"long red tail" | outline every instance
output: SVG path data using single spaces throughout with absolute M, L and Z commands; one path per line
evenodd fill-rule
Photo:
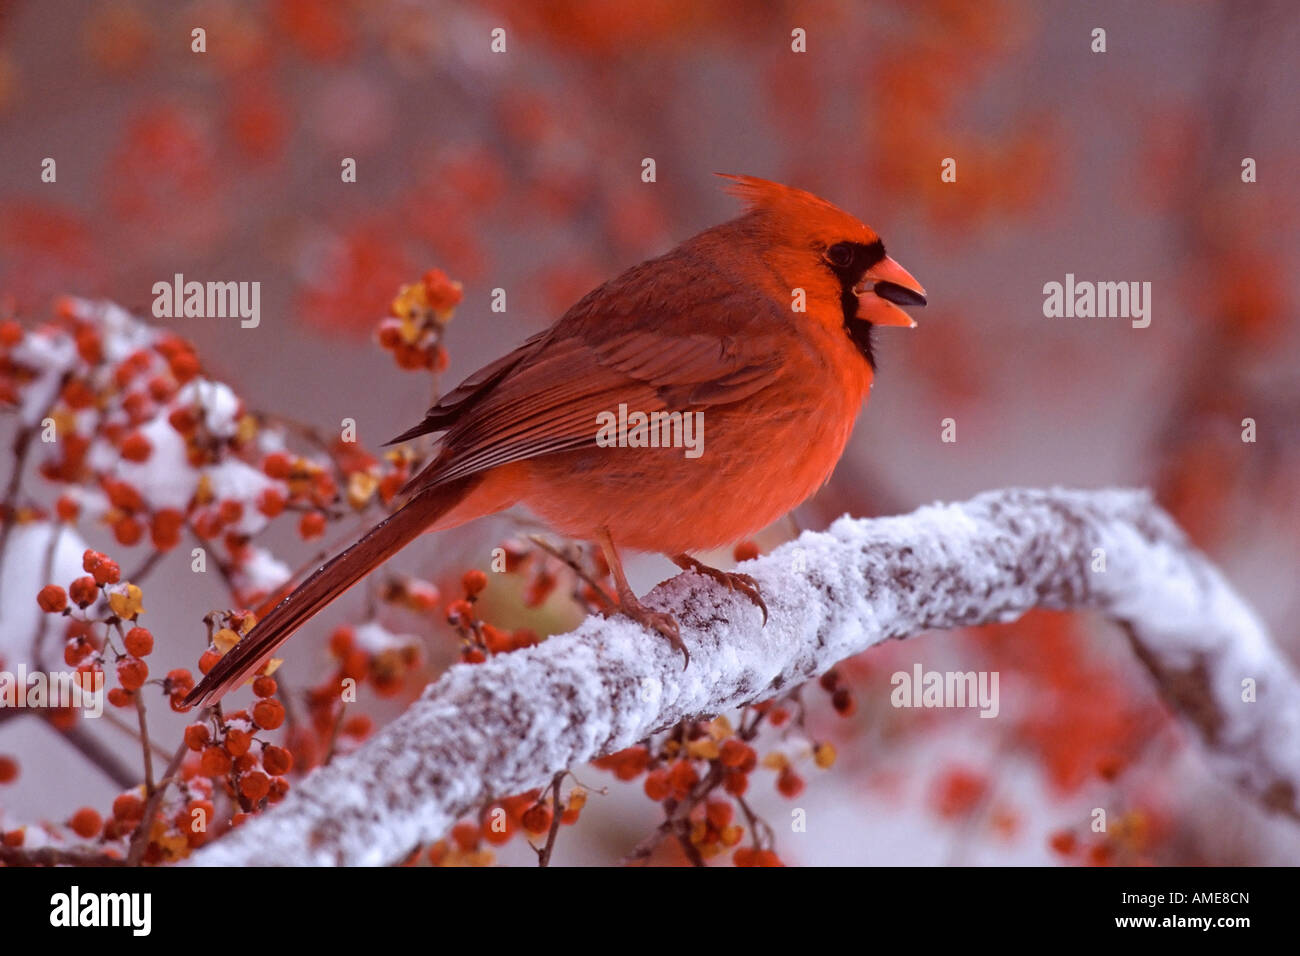
M 284 599 L 227 653 L 186 697 L 185 704 L 210 704 L 239 684 L 258 668 L 303 624 L 368 573 L 418 536 L 463 499 L 482 476 L 475 475 L 421 491 L 403 507 L 369 530 L 354 544 L 327 562 Z

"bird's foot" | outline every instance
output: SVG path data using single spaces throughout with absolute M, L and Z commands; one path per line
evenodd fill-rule
M 656 632 L 668 640 L 672 646 L 683 654 L 684 660 L 683 670 L 689 665 L 690 657 L 688 649 L 681 637 L 678 623 L 673 615 L 648 608 L 629 592 L 621 595 L 619 605 L 604 612 L 606 617 L 616 614 L 621 614 Z
M 762 611 L 764 627 L 768 619 L 768 611 L 757 582 L 752 576 L 738 572 L 723 571 L 704 564 L 686 554 L 680 554 L 671 558 L 676 565 L 685 570 L 695 571 L 724 585 L 730 590 L 740 591 L 756 606 Z

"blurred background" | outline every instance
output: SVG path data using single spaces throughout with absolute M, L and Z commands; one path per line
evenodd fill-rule
M 195 345 L 207 374 L 232 386 L 250 408 L 276 412 L 330 433 L 349 416 L 370 448 L 419 418 L 432 392 L 428 373 L 400 372 L 374 335 L 397 289 L 434 267 L 463 284 L 463 299 L 445 331 L 444 389 L 548 324 L 594 285 L 737 211 L 711 173 L 736 171 L 816 191 L 870 224 L 931 295 L 915 330 L 882 332 L 876 387 L 833 481 L 793 517 L 758 538 L 763 549 L 842 514 L 889 514 L 1006 485 L 1149 486 L 1257 610 L 1294 661 L 1300 608 L 1300 323 L 1296 323 L 1300 8 L 1288 2 L 738 2 L 689 0 L 511 2 L 11 0 L 0 2 L 0 315 L 32 327 L 61 295 L 108 298 L 149 319 L 153 282 L 186 278 L 261 282 L 261 326 L 216 319 L 159 320 Z M 844 719 L 819 700 L 807 723 L 841 755 L 833 770 L 808 770 L 808 833 L 785 833 L 790 804 L 765 780 L 752 791 L 789 863 L 1294 863 L 1300 860 L 1300 827 L 1270 818 L 1217 779 L 1165 709 L 1118 631 L 1086 616 L 1036 613 L 1013 625 L 925 636 L 873 651 L 842 669 L 855 688 L 857 712 Z M 0 792 L 0 829 L 107 803 L 122 788 L 41 720 L 0 722 L 0 746 L 22 769 Z M 193 666 L 205 611 L 231 604 L 218 579 L 191 575 L 182 549 L 152 567 L 148 620 L 169 666 Z M 610 787 L 559 840 L 556 863 L 615 861 L 655 827 L 656 809 L 639 790 L 588 767 L 583 782 Z M 891 709 L 889 674 L 925 668 L 1000 671 L 1003 715 Z M 1077 279 L 1152 283 L 1152 323 L 1043 317 L 1043 284 Z M 511 517 L 416 544 L 397 561 L 435 581 L 487 563 L 489 549 L 520 527 Z M 319 677 L 330 623 L 359 618 L 363 597 L 339 603 L 290 647 L 285 672 L 304 684 Z M 283 521 L 263 540 L 292 567 L 315 554 Z M 145 556 L 90 520 L 78 532 L 128 566 Z M 87 731 L 124 761 L 140 761 L 126 730 L 99 725 Z M 633 584 L 642 589 L 675 572 L 662 558 L 638 559 Z M 33 475 L 22 483 L 31 508 L 49 508 L 59 489 Z M 163 712 L 154 731 L 170 753 L 184 719 Z M 454 633 L 438 621 L 420 635 L 455 650 Z M 1089 833 L 1088 812 L 1108 807 L 1110 832 Z M 492 289 L 507 289 L 508 311 L 490 311 Z M 41 182 L 43 158 L 57 159 L 57 183 Z M 957 442 L 940 441 L 942 419 L 957 421 Z M 192 28 L 206 30 L 206 53 L 191 52 Z M 940 163 L 955 158 L 957 182 L 941 182 Z M 506 29 L 506 53 L 489 50 L 495 27 Z M 791 52 L 793 29 L 806 30 L 807 53 Z M 345 157 L 356 159 L 356 183 L 340 181 Z M 1258 182 L 1241 181 L 1245 157 L 1257 163 Z M 1245 417 L 1257 422 L 1257 442 L 1241 441 Z M 1096 27 L 1106 30 L 1106 53 L 1091 52 Z M 656 182 L 641 181 L 645 157 L 656 160 Z M 0 417 L 5 449 L 16 426 Z M 502 859 L 530 862 L 517 844 Z

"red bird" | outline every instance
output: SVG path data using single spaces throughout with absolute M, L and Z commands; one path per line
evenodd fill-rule
M 887 255 L 879 237 L 861 221 L 808 192 L 751 177 L 727 176 L 730 190 L 748 203 L 744 214 L 687 240 L 664 255 L 634 267 L 585 296 L 555 324 L 463 381 L 393 442 L 442 432 L 440 452 L 404 489 L 406 504 L 313 574 L 261 620 L 198 684 L 186 703 L 210 702 L 241 682 L 306 621 L 422 532 L 446 529 L 518 504 L 526 506 L 562 535 L 599 542 L 612 569 L 622 613 L 662 634 L 686 654 L 673 617 L 643 606 L 628 585 L 618 553 L 623 548 L 666 553 L 678 566 L 703 572 L 745 593 L 767 613 L 752 577 L 707 568 L 689 555 L 744 539 L 798 506 L 830 478 L 873 381 L 872 328 L 916 324 L 898 305 L 924 305 L 926 293 L 912 276 Z M 692 452 L 636 434 L 635 412 L 663 421 L 702 423 Z M 601 440 L 602 426 L 624 410 L 630 426 L 616 443 Z M 665 425 L 664 439 L 682 436 Z

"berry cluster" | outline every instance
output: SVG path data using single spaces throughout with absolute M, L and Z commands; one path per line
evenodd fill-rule
M 440 269 L 427 271 L 419 282 L 403 286 L 390 304 L 390 316 L 380 323 L 377 333 L 378 344 L 391 352 L 399 367 L 409 370 L 428 369 L 436 374 L 446 370 L 449 356 L 441 343 L 444 331 L 462 297 L 462 284 L 449 279 Z

